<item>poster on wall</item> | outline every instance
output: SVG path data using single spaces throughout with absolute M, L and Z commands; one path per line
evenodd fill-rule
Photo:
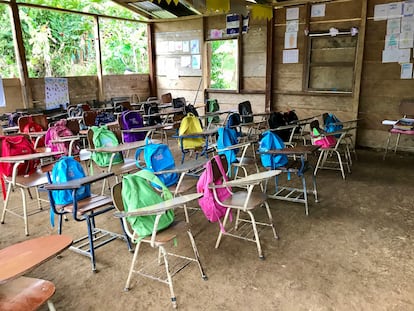
M 411 63 L 403 63 L 405 64 L 401 64 L 401 73 L 400 78 L 403 79 L 412 79 L 413 68 L 413 64 Z
M 6 105 L 4 90 L 2 77 L 0 75 L 0 107 L 5 107 Z
M 374 10 L 374 21 L 386 20 L 388 15 L 388 4 L 378 4 L 380 5 L 375 5 Z
M 69 103 L 69 99 L 68 82 L 67 78 L 45 78 L 45 99 L 46 109 L 51 109 L 58 108 L 62 105 L 66 108 Z

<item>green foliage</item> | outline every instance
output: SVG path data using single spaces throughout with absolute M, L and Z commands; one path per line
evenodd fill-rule
M 237 50 L 238 52 L 237 44 L 237 40 L 215 40 L 210 42 L 211 46 L 211 53 L 210 76 L 210 87 L 217 89 L 229 89 L 233 90 L 237 88 Z
M 94 28 L 94 17 L 80 14 L 64 13 L 56 11 L 20 6 L 19 10 L 28 69 L 30 77 L 47 77 L 93 75 L 97 74 Z M 126 69 L 139 73 L 148 73 L 147 37 L 145 24 L 109 19 L 99 18 L 100 28 L 102 38 L 101 47 L 104 74 L 123 74 Z M 109 15 L 114 15 L 127 18 L 133 18 L 133 13 L 118 6 L 114 6 L 111 1 L 101 1 L 95 0 L 89 1 L 71 0 L 67 1 L 47 0 L 27 0 L 19 2 L 32 3 L 73 10 Z M 0 60 L 0 75 L 11 77 L 18 76 L 14 52 L 13 42 L 7 5 L 0 5 L 0 23 L 7 26 L 0 29 L 0 51 L 4 57 Z

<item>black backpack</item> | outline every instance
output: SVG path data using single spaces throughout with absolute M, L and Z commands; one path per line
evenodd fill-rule
M 174 98 L 173 101 L 173 107 L 176 108 L 181 108 L 185 107 L 186 103 L 186 101 L 184 97 L 177 97 L 179 98 Z
M 253 116 L 247 116 L 245 115 L 250 115 L 252 114 L 252 110 L 250 101 L 246 101 L 239 103 L 238 107 L 239 113 L 241 116 L 241 122 L 244 123 L 252 123 L 253 121 Z
M 288 124 L 283 113 L 279 112 L 272 112 L 269 117 L 268 122 L 270 130 L 271 129 L 275 129 L 282 126 L 286 126 Z M 276 132 L 279 137 L 284 141 L 289 141 L 290 135 L 290 129 L 283 129 L 285 130 L 280 130 Z
M 197 109 L 191 104 L 189 104 L 185 106 L 185 112 L 186 114 L 191 113 L 197 117 L 199 117 L 199 115 Z
M 297 115 L 294 110 L 290 110 L 284 113 L 285 120 L 287 121 L 287 124 L 296 124 L 299 119 Z M 300 127 L 296 127 L 295 131 L 296 133 L 300 133 L 301 128 Z
M 149 115 L 159 113 L 159 110 L 157 106 L 150 103 L 145 103 L 144 106 L 144 113 L 145 115 Z M 151 126 L 162 123 L 161 117 L 159 116 L 149 116 L 147 120 L 147 125 Z

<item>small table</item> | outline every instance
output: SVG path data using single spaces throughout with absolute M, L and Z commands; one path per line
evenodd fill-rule
M 311 167 L 306 157 L 318 150 L 321 146 L 313 145 L 307 145 L 303 146 L 298 146 L 290 148 L 279 149 L 275 149 L 264 152 L 262 152 L 263 154 L 299 156 L 300 160 L 289 161 L 286 166 L 277 168 L 288 174 L 288 179 L 290 179 L 290 174 L 293 173 L 297 174 L 302 180 L 302 184 L 303 188 L 296 188 L 281 186 L 278 185 L 276 180 L 276 190 L 274 194 L 270 194 L 269 197 L 273 199 L 302 203 L 305 204 L 305 212 L 307 216 L 309 212 L 308 205 L 308 192 L 306 184 L 305 174 Z M 316 182 L 316 178 L 311 169 L 313 184 L 313 191 L 311 191 L 315 198 L 315 202 L 318 202 Z
M 28 218 L 25 190 L 32 187 L 36 187 L 37 198 L 39 203 L 39 210 L 41 210 L 40 200 L 38 195 L 37 188 L 39 186 L 48 183 L 47 177 L 45 173 L 36 172 L 30 175 L 24 176 L 18 176 L 18 166 L 26 161 L 35 160 L 39 160 L 45 158 L 63 154 L 60 150 L 55 152 L 46 152 L 30 154 L 12 156 L 4 157 L 0 157 L 0 162 L 9 163 L 13 163 L 13 173 L 11 177 L 5 177 L 5 181 L 9 184 L 8 185 L 6 196 L 4 203 L 3 210 L 1 218 L 1 223 L 3 224 L 5 220 L 6 212 L 9 212 L 11 214 L 24 219 L 25 227 L 25 234 L 29 236 L 28 223 L 27 216 Z M 23 207 L 23 216 L 9 209 L 8 208 L 9 200 L 11 192 L 13 187 L 19 187 L 21 191 Z
M 8 281 L 15 279 L 43 263 L 52 257 L 57 255 L 69 247 L 72 243 L 72 237 L 65 235 L 50 235 L 21 242 L 10 246 L 0 250 L 0 284 L 6 283 Z

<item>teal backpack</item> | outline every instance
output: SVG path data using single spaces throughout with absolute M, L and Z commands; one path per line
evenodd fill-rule
M 147 170 L 143 170 L 123 177 L 122 192 L 122 197 L 125 210 L 128 212 L 159 203 L 173 198 L 172 194 L 165 185 L 161 182 L 159 178 L 151 172 Z M 133 229 L 141 238 L 152 234 L 155 221 L 156 215 L 148 215 L 146 216 L 135 216 L 127 217 L 127 219 Z M 161 216 L 158 225 L 157 231 L 167 228 L 174 220 L 174 211 L 171 209 Z M 150 185 L 153 184 L 157 185 L 162 190 L 162 195 Z
M 119 145 L 118 140 L 113 132 L 105 125 L 99 127 L 97 126 L 92 126 L 91 129 L 93 132 L 93 143 L 96 149 L 104 147 L 115 146 Z M 98 166 L 103 167 L 109 166 L 112 153 L 102 152 L 93 152 L 91 158 Z M 115 155 L 112 164 L 118 164 L 123 162 L 123 158 L 121 152 Z

